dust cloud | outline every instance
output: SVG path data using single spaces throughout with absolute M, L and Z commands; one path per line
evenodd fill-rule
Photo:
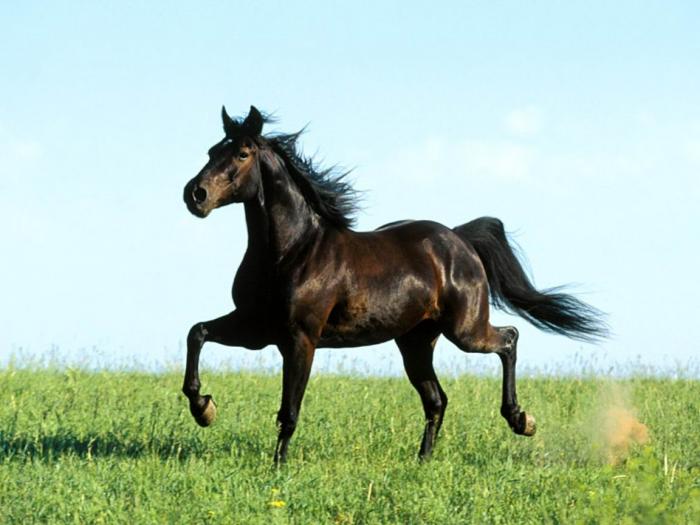
M 606 462 L 612 465 L 617 465 L 628 457 L 632 448 L 636 445 L 642 445 L 648 442 L 650 438 L 648 427 L 637 418 L 637 412 L 631 403 L 629 393 L 620 384 L 610 384 L 601 389 L 599 400 L 599 411 L 596 418 L 600 423 L 594 437 L 595 448 Z

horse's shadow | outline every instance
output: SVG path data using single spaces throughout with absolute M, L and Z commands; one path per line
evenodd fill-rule
M 77 434 L 70 432 L 60 432 L 37 436 L 31 436 L 24 434 L 14 434 L 0 431 L 0 459 L 10 460 L 15 459 L 24 460 L 29 459 L 54 460 L 66 456 L 72 456 L 86 459 L 104 457 L 134 458 L 154 456 L 164 460 L 184 461 L 192 457 L 200 457 L 215 454 L 231 454 L 233 450 L 246 455 L 263 453 L 261 444 L 258 440 L 246 435 L 233 435 L 224 443 L 206 443 L 196 435 L 171 437 L 162 437 L 139 441 L 109 433 L 105 434 Z

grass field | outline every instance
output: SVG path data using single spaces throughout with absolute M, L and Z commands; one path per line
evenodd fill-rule
M 524 379 L 519 382 L 520 403 L 538 418 L 538 434 L 530 439 L 513 435 L 498 414 L 500 387 L 498 379 L 466 376 L 442 382 L 451 400 L 433 461 L 419 465 L 416 455 L 423 424 L 419 400 L 406 379 L 318 375 L 311 379 L 299 426 L 290 449 L 290 463 L 278 470 L 271 465 L 281 378 L 271 375 L 244 373 L 203 373 L 204 391 L 213 394 L 219 405 L 219 418 L 213 427 L 200 430 L 190 418 L 180 387 L 180 374 L 8 369 L 0 370 L 0 521 L 7 523 L 54 522 L 97 523 L 509 523 L 700 523 L 700 381 L 640 378 L 614 382 L 606 379 Z M 638 428 L 627 435 L 625 425 L 635 417 L 648 427 L 648 442 Z

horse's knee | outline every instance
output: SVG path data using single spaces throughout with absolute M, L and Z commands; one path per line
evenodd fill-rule
M 187 339 L 188 347 L 195 345 L 201 346 L 205 341 L 208 332 L 206 328 L 203 323 L 199 322 L 192 326 L 188 334 Z

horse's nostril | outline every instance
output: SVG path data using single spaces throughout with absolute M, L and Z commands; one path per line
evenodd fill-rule
M 201 187 L 197 187 L 193 192 L 192 194 L 194 199 L 196 203 L 200 204 L 205 201 L 207 197 L 207 193 L 205 189 Z

